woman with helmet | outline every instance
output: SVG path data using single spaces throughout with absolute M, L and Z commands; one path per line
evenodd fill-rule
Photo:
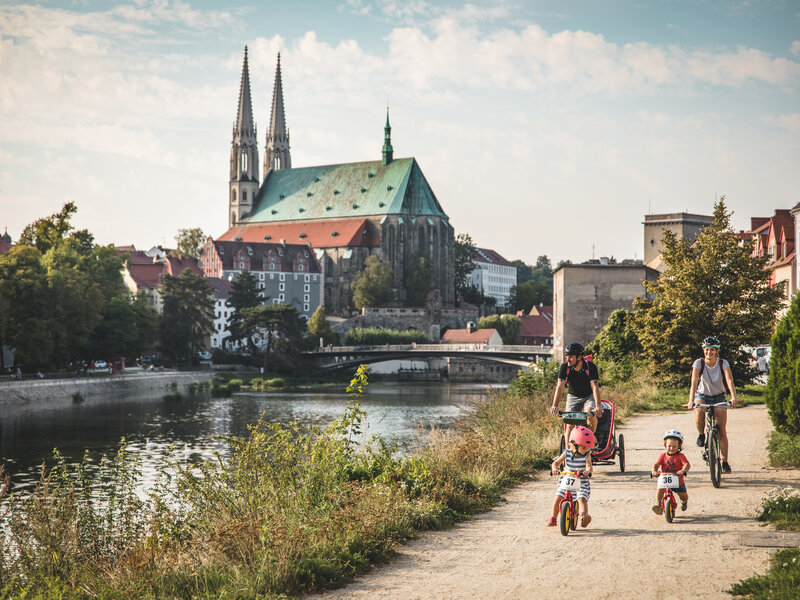
M 565 470 L 592 474 L 592 467 L 591 450 L 595 444 L 595 434 L 587 427 L 580 425 L 573 428 L 569 436 L 569 444 L 561 454 L 553 462 L 551 466 L 551 474 L 557 474 L 561 465 L 566 463 Z M 580 522 L 582 527 L 587 527 L 592 519 L 588 510 L 588 501 L 590 494 L 589 478 L 583 477 L 580 484 L 580 490 L 577 495 L 578 501 Z M 553 505 L 551 517 L 548 522 L 548 526 L 556 526 L 560 502 L 564 495 L 559 486 Z
M 598 382 L 599 374 L 597 367 L 593 362 L 584 358 L 585 348 L 579 343 L 574 342 L 567 345 L 565 349 L 565 361 L 561 364 L 558 374 L 558 381 L 550 411 L 551 415 L 556 416 L 558 412 L 558 406 L 565 387 L 567 388 L 566 412 L 588 412 L 594 409 L 594 416 L 589 416 L 586 423 L 593 432 L 597 427 L 597 418 L 602 416 L 602 407 Z M 568 432 L 574 426 L 568 425 Z
M 688 495 L 685 484 L 684 476 L 690 468 L 690 463 L 682 452 L 683 436 L 679 430 L 671 429 L 664 432 L 663 441 L 666 451 L 660 455 L 651 468 L 652 477 L 658 477 L 659 473 L 673 473 L 679 475 L 678 482 L 679 486 L 675 490 L 681 502 L 681 510 L 685 511 L 688 504 Z M 660 504 L 665 493 L 665 489 L 658 489 L 656 503 L 652 508 L 655 513 L 661 515 L 663 510 Z
M 705 419 L 705 410 L 711 408 L 714 412 L 719 430 L 720 451 L 723 473 L 731 473 L 731 468 L 728 462 L 728 438 L 726 429 L 727 417 L 727 404 L 725 396 L 726 382 L 731 395 L 732 403 L 737 405 L 738 399 L 729 362 L 719 356 L 720 341 L 716 337 L 710 336 L 704 339 L 702 343 L 704 358 L 698 359 L 693 363 L 690 388 L 689 401 L 686 408 L 695 408 L 695 424 L 699 435 L 696 440 L 697 446 L 701 447 L 705 445 L 704 423 Z

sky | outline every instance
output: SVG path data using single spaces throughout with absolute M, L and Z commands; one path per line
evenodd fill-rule
M 442 0 L 349 0 L 226 2 L 167 0 L 28 2 L 0 1 L 0 227 L 16 241 L 26 224 L 58 212 L 67 201 L 76 202 L 75 228 L 88 229 L 101 244 L 174 247 L 177 230 L 196 226 L 215 238 L 227 229 L 229 159 L 244 49 L 248 47 L 253 105 L 263 161 L 277 54 L 281 54 L 285 108 L 294 167 L 380 160 L 387 105 L 390 112 L 394 156 L 415 157 L 455 230 L 510 259 L 534 263 L 539 256 L 578 262 L 594 257 L 642 258 L 644 215 L 677 212 L 711 215 L 717 198 L 725 196 L 734 229 L 748 229 L 752 216 L 769 216 L 800 201 L 800 0 L 479 0 L 469 3 Z

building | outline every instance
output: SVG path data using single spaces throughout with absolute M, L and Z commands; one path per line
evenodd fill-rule
M 214 319 L 211 333 L 206 347 L 213 349 L 218 348 L 224 348 L 226 344 L 225 340 L 230 336 L 230 324 L 233 311 L 229 301 L 231 293 L 231 282 L 217 277 L 208 277 L 207 281 L 212 290 L 214 302 Z
M 553 306 L 538 306 L 533 306 L 528 315 L 521 314 L 521 311 L 517 313 L 521 319 L 520 343 L 523 345 L 536 345 L 553 346 Z
M 198 276 L 203 274 L 197 263 L 188 257 L 176 256 L 171 255 L 169 251 L 156 246 L 148 251 L 138 251 L 132 246 L 115 248 L 119 253 L 128 255 L 127 263 L 123 271 L 123 280 L 133 295 L 144 294 L 149 306 L 161 313 L 163 309 L 163 303 L 161 293 L 161 287 L 164 276 L 169 275 L 177 277 L 187 269 Z
M 200 265 L 207 278 L 219 278 L 228 282 L 234 281 L 242 271 L 248 271 L 255 277 L 259 292 L 265 303 L 287 304 L 296 308 L 300 316 L 308 320 L 324 300 L 323 275 L 320 264 L 308 244 L 287 244 L 282 241 L 270 242 L 255 242 L 214 240 L 208 236 L 200 258 Z
M 510 297 L 512 287 L 517 286 L 517 270 L 515 266 L 494 250 L 482 248 L 475 248 L 474 261 L 476 266 L 470 275 L 470 285 L 474 286 L 485 296 L 495 299 L 498 307 L 505 306 Z
M 429 258 L 433 268 L 433 288 L 438 289 L 444 306 L 454 305 L 454 231 L 415 158 L 394 158 L 388 112 L 384 129 L 384 141 L 380 160 L 299 168 L 292 167 L 284 109 L 280 57 L 277 64 L 269 129 L 266 139 L 263 179 L 259 175 L 257 133 L 253 118 L 247 52 L 245 48 L 236 120 L 234 124 L 230 158 L 228 229 L 217 241 L 250 243 L 283 240 L 288 244 L 309 244 L 325 274 L 323 300 L 328 315 L 350 316 L 353 310 L 351 285 L 368 257 L 373 255 L 390 263 L 393 273 L 393 286 L 400 303 L 406 300 L 404 285 L 407 267 L 419 253 Z
M 553 288 L 553 334 L 554 358 L 562 357 L 565 345 L 572 342 L 578 342 L 585 345 L 592 341 L 605 324 L 612 312 L 620 308 L 631 309 L 634 299 L 647 296 L 643 281 L 655 281 L 659 275 L 658 271 L 640 263 L 618 263 L 612 259 L 602 258 L 579 264 L 562 265 L 554 271 Z
M 6 253 L 12 248 L 13 244 L 11 236 L 8 233 L 6 229 L 4 234 L 0 238 L 0 256 Z
M 779 319 L 785 313 L 792 296 L 797 290 L 796 239 L 796 216 L 791 213 L 796 209 L 776 209 L 772 217 L 751 217 L 751 229 L 740 235 L 755 239 L 754 256 L 769 256 L 769 262 L 767 266 L 770 272 L 770 282 L 772 286 L 783 285 L 784 295 L 784 307 L 778 315 Z
M 713 216 L 699 215 L 684 213 L 670 213 L 645 215 L 644 228 L 644 265 L 655 269 L 662 273 L 664 269 L 664 265 L 661 259 L 661 254 L 663 250 L 663 244 L 662 240 L 664 230 L 670 231 L 678 238 L 686 238 L 693 242 L 702 230 L 713 222 Z
M 499 333 L 496 329 L 477 329 L 474 323 L 469 323 L 466 329 L 450 329 L 445 332 L 441 339 L 441 344 L 470 344 L 482 346 L 486 345 L 490 346 L 503 345 L 503 340 Z
M 795 253 L 800 249 L 800 202 L 789 210 L 794 219 L 795 243 Z M 796 285 L 800 286 L 800 265 L 795 257 L 795 279 Z

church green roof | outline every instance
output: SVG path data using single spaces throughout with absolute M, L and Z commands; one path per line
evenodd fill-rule
M 436 216 L 448 219 L 414 158 L 395 159 L 385 167 L 378 161 L 275 170 L 271 172 L 262 184 L 255 201 L 253 211 L 242 223 L 262 223 L 296 220 L 338 219 L 382 215 Z

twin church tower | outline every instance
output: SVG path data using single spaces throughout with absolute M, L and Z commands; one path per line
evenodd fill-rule
M 217 241 L 240 242 L 246 257 L 269 251 L 267 245 L 306 245 L 319 262 L 324 280 L 324 306 L 327 314 L 349 316 L 354 311 L 351 286 L 369 256 L 376 256 L 392 266 L 392 283 L 397 303 L 407 305 L 409 301 L 408 284 L 413 275 L 407 269 L 419 255 L 429 258 L 432 269 L 431 291 L 437 291 L 444 307 L 454 304 L 454 230 L 414 157 L 395 159 L 391 142 L 391 129 L 387 112 L 380 160 L 298 168 L 292 167 L 289 133 L 285 118 L 280 53 L 277 60 L 269 128 L 267 132 L 262 177 L 259 172 L 258 136 L 253 117 L 247 48 L 245 48 L 236 119 L 234 124 L 230 157 L 228 229 Z

